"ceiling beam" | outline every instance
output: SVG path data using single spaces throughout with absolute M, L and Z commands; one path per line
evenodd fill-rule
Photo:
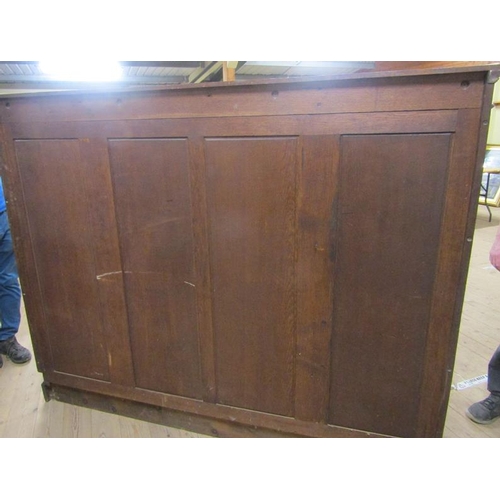
M 189 83 L 200 83 L 204 81 L 211 76 L 217 71 L 221 69 L 223 65 L 223 61 L 205 61 L 205 67 L 200 68 L 189 75 L 188 79 Z
M 226 82 L 235 81 L 235 76 L 236 69 L 238 65 L 238 61 L 224 61 L 223 64 L 223 81 Z

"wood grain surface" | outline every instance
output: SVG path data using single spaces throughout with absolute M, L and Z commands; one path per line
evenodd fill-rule
M 1 101 L 2 167 L 36 360 L 50 397 L 69 403 L 220 435 L 348 437 L 387 436 L 434 437 L 442 434 L 451 380 L 477 196 L 487 109 L 492 87 L 483 68 L 462 73 L 406 75 L 311 82 L 188 88 L 148 92 L 39 97 Z M 140 429 L 126 424 L 122 430 L 102 430 L 103 434 L 140 435 Z M 76 432 L 75 414 L 61 417 L 68 433 Z M 88 414 L 80 424 L 88 429 Z

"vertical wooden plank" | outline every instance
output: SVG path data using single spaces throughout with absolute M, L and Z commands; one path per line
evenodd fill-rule
M 236 68 L 237 62 L 228 62 L 224 61 L 223 64 L 223 81 L 226 82 L 230 82 L 235 81 L 236 77 Z
M 439 244 L 439 256 L 427 343 L 426 347 L 418 425 L 418 436 L 440 437 L 443 431 L 450 388 L 456 349 L 460 314 L 462 306 L 467 265 L 472 245 L 472 235 L 467 233 L 471 218 L 470 213 L 478 203 L 479 189 L 478 178 L 481 166 L 476 162 L 477 156 L 484 156 L 484 152 L 478 151 L 478 136 L 481 125 L 481 110 L 460 110 L 450 164 L 442 225 L 442 233 Z M 482 144 L 484 149 L 485 139 Z
M 347 136 L 342 138 L 338 247 L 336 262 L 336 282 L 334 294 L 334 323 L 332 353 L 331 424 L 404 437 L 416 436 L 421 380 L 430 310 L 433 297 L 447 168 L 449 161 L 450 134 L 396 134 L 368 136 Z
M 40 390 L 38 398 L 38 405 L 37 416 L 33 432 L 33 438 L 46 438 L 51 437 L 50 431 L 51 417 L 51 413 L 52 409 L 55 405 L 45 402 L 44 397 Z
M 1 369 L 1 378 L 0 391 L 2 395 L 2 402 L 0 412 L 0 436 L 5 437 L 32 437 L 33 435 L 37 413 L 37 397 L 40 393 L 40 376 L 36 371 L 25 365 L 21 366 L 15 365 L 9 361 L 4 357 L 4 365 Z
M 91 438 L 121 438 L 120 417 L 116 415 L 112 415 L 98 410 L 91 410 Z
M 109 380 L 105 341 L 103 336 L 93 248 L 95 237 L 91 220 L 92 206 L 87 184 L 87 177 L 80 154 L 79 141 L 71 139 L 65 140 L 21 140 L 15 142 L 36 264 L 37 272 L 42 292 L 41 297 L 45 316 L 50 327 L 48 332 L 55 370 L 67 373 L 105 380 Z
M 150 428 L 149 430 L 150 425 L 146 422 L 139 420 L 131 418 L 121 416 L 119 417 L 120 435 L 121 438 L 140 438 L 142 439 L 151 437 Z
M 63 424 L 64 420 L 64 412 L 66 404 L 55 401 L 52 401 L 48 403 L 43 402 L 41 410 L 42 412 L 41 416 L 41 421 L 36 423 L 34 437 L 45 438 L 60 438 L 65 437 Z
M 8 129 L 0 125 L 0 171 L 2 178 L 12 236 L 20 278 L 21 287 L 28 320 L 35 358 L 38 370 L 42 372 L 53 370 L 53 362 L 46 320 L 43 305 L 43 299 L 36 264 L 26 208 L 26 203 L 20 175 L 19 166 L 15 152 L 14 141 Z
M 98 285 L 103 324 L 103 333 L 106 340 L 108 370 L 110 374 L 110 382 L 126 386 L 135 386 L 124 290 L 124 281 L 119 244 L 107 143 L 106 138 L 93 138 L 80 140 L 83 163 L 85 167 L 89 196 L 92 201 L 91 219 L 94 230 L 94 254 L 96 274 L 95 279 Z
M 59 437 L 70 438 L 92 438 L 92 413 L 89 409 L 69 404 L 53 401 L 48 404 L 55 406 L 62 405 L 62 424 L 61 428 L 56 430 L 59 432 Z
M 225 404 L 285 415 L 292 415 L 294 411 L 293 398 L 296 312 L 295 273 L 296 229 L 296 171 L 298 140 L 292 137 L 269 137 L 265 138 L 248 138 L 206 139 L 207 180 L 207 197 L 210 222 L 210 237 L 218 402 Z
M 123 266 L 136 383 L 140 387 L 188 397 L 201 398 L 202 394 L 196 314 L 196 287 L 194 265 L 193 220 L 189 179 L 188 145 L 186 139 L 116 139 L 109 142 L 116 211 Z
M 328 411 L 330 376 L 330 347 L 332 324 L 332 294 L 333 280 L 332 247 L 334 235 L 333 223 L 336 218 L 336 198 L 338 183 L 339 137 L 319 136 L 303 136 L 303 159 L 299 170 L 298 189 L 298 248 L 297 271 L 297 339 L 295 399 L 295 417 L 300 420 L 326 422 Z
M 204 141 L 202 137 L 190 137 L 189 142 L 191 200 L 192 204 L 195 280 L 196 286 L 197 321 L 199 334 L 201 373 L 204 394 L 203 399 L 208 402 L 216 403 L 216 387 L 215 362 L 212 305 L 212 291 L 210 267 L 210 248 L 208 232 L 208 221 L 206 191 L 206 180 L 204 146 Z

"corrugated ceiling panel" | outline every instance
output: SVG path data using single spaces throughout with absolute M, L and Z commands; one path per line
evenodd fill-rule
M 237 70 L 237 75 L 244 78 L 244 76 L 269 78 L 274 77 L 328 75 L 335 75 L 341 73 L 350 73 L 369 66 L 371 62 L 343 62 L 285 61 L 249 61 Z M 148 67 L 140 64 L 136 66 L 124 65 L 123 72 L 125 78 L 131 80 L 135 78 L 147 82 L 148 77 L 152 83 L 161 83 L 162 79 L 166 81 L 186 81 L 189 76 L 198 69 L 195 65 L 188 67 L 179 67 L 157 66 L 153 63 L 148 63 Z M 37 81 L 37 75 L 41 76 L 41 82 L 46 77 L 40 71 L 36 62 L 6 62 L 0 63 L 0 76 L 9 77 L 5 80 L 17 81 L 17 76 L 19 81 Z
M 33 72 L 31 68 L 31 65 L 27 64 L 20 64 L 18 65 L 20 72 L 20 74 L 25 75 L 33 75 Z
M 257 62 L 253 61 L 249 61 L 236 71 L 238 75 L 248 75 L 255 76 L 259 75 L 266 76 L 306 76 L 331 75 L 351 73 L 363 69 L 373 68 L 373 62 L 356 61 L 352 62 L 347 61 L 343 62 L 313 61 L 278 61 L 280 62 L 267 61 Z
M 308 76 L 327 75 L 331 75 L 353 73 L 359 70 L 356 68 L 327 68 L 329 67 L 312 68 L 302 67 L 301 66 L 288 68 L 284 75 L 291 76 Z
M 260 66 L 243 66 L 237 70 L 237 75 L 284 75 L 288 67 Z
M 168 75 L 171 76 L 182 76 L 186 77 L 190 75 L 192 72 L 196 71 L 197 68 L 182 68 L 178 67 L 180 68 L 170 68 L 169 71 Z
M 157 77 L 163 76 L 165 73 L 165 68 L 160 67 L 156 67 L 153 72 L 152 75 L 152 76 Z
M 9 75 L 13 76 L 17 75 L 21 76 L 38 74 L 40 73 L 38 69 L 37 64 L 19 63 L 4 63 L 0 65 L 0 74 Z
M 2 71 L 2 74 L 7 75 L 12 75 L 14 74 L 9 64 L 1 64 L 0 67 Z

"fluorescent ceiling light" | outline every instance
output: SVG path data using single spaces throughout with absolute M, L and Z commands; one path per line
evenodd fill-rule
M 63 81 L 73 81 L 98 82 L 115 81 L 120 79 L 123 73 L 122 68 L 117 61 L 111 61 L 93 60 L 89 61 L 49 60 L 39 61 L 38 66 L 40 71 L 52 79 Z

